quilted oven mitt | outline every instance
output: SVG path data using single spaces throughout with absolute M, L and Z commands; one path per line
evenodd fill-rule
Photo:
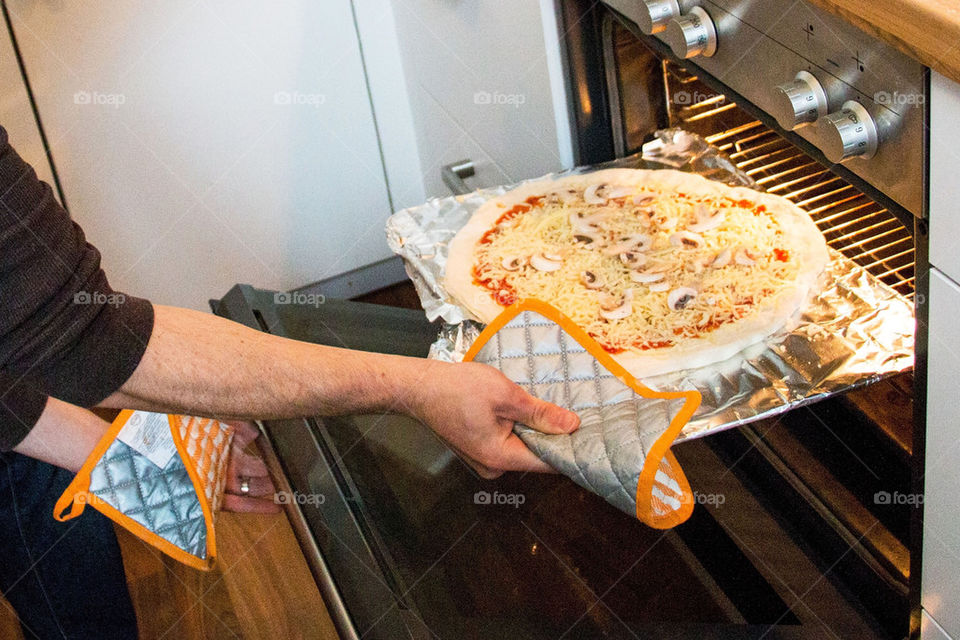
M 213 567 L 216 554 L 214 517 L 219 509 L 224 491 L 229 453 L 234 431 L 233 427 L 211 419 L 128 410 L 121 413 L 95 448 L 55 506 L 54 517 L 63 522 L 81 514 L 87 503 L 139 537 L 174 558 L 194 568 L 208 570 Z M 62 515 L 66 507 L 71 507 L 69 513 Z
M 650 526 L 665 529 L 684 522 L 692 512 L 694 501 L 690 486 L 669 447 L 700 404 L 698 391 L 658 392 L 643 386 L 615 361 L 592 337 L 553 307 L 541 301 L 526 300 L 509 307 L 482 332 L 464 358 L 494 366 L 534 396 L 575 411 L 581 417 L 581 427 L 573 434 L 549 435 L 517 423 L 514 431 L 536 455 L 573 481 Z

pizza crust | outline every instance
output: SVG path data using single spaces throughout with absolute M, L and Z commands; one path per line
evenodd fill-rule
M 800 271 L 795 281 L 745 318 L 725 324 L 699 338 L 689 338 L 672 346 L 647 350 L 631 349 L 612 356 L 637 378 L 650 377 L 669 372 L 699 367 L 725 360 L 781 329 L 804 305 L 829 260 L 825 240 L 808 214 L 785 198 L 742 187 L 731 187 L 708 180 L 699 175 L 670 170 L 609 169 L 591 173 L 567 176 L 561 179 L 528 182 L 483 204 L 450 243 L 444 286 L 449 295 L 482 323 L 488 324 L 505 309 L 493 299 L 490 291 L 475 282 L 473 270 L 477 245 L 483 236 L 507 210 L 531 197 L 568 188 L 582 191 L 594 184 L 622 186 L 654 185 L 660 191 L 675 191 L 692 195 L 711 195 L 748 200 L 764 206 L 792 239 L 792 249 L 799 252 Z

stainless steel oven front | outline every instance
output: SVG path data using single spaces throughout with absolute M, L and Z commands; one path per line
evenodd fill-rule
M 764 190 L 787 197 L 809 212 L 831 245 L 915 302 L 916 317 L 925 318 L 927 258 L 925 196 L 928 71 L 921 64 L 806 1 L 740 0 L 560 0 L 559 8 L 576 163 L 593 164 L 637 152 L 658 128 L 679 127 L 697 133 L 722 150 Z M 709 509 L 709 516 L 733 538 L 751 564 L 790 605 L 788 614 L 822 627 L 823 637 L 855 637 L 839 612 L 852 603 L 880 636 L 897 637 L 918 633 L 921 507 L 886 505 L 883 497 L 894 490 L 921 496 L 925 339 L 919 321 L 914 371 L 816 407 L 787 414 L 782 420 L 761 422 L 705 442 L 703 453 L 676 447 L 703 463 L 702 492 L 721 487 L 729 475 L 747 484 L 811 559 L 821 570 L 801 577 L 763 535 L 748 513 Z M 833 617 L 805 601 L 825 582 L 850 597 Z M 701 456 L 721 462 L 713 476 Z

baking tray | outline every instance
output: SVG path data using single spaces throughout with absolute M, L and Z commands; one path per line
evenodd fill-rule
M 915 325 L 912 302 L 832 248 L 831 260 L 821 277 L 821 287 L 788 327 L 721 363 L 644 379 L 645 384 L 660 391 L 697 389 L 702 395 L 702 404 L 676 441 L 688 440 L 769 417 L 912 369 Z M 389 245 L 403 260 L 429 320 L 443 319 L 444 324 L 429 353 L 432 358 L 459 362 L 483 327 L 469 318 L 469 313 L 446 294 L 442 284 L 449 242 L 484 202 L 517 186 L 511 185 L 473 191 L 463 195 L 432 199 L 422 205 L 402 210 L 389 217 L 386 228 Z M 536 178 L 540 180 L 610 168 L 673 169 L 695 173 L 727 184 L 757 188 L 756 184 L 723 154 L 695 134 L 678 129 L 661 130 L 638 154 L 600 165 L 588 166 Z

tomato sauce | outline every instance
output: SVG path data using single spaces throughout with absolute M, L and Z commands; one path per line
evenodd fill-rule
M 498 233 L 500 225 L 523 213 L 528 212 L 534 208 L 540 206 L 544 196 L 531 196 L 526 199 L 524 203 L 518 204 L 504 212 L 496 221 L 495 225 L 481 236 L 479 244 L 487 244 L 491 243 L 494 236 Z

